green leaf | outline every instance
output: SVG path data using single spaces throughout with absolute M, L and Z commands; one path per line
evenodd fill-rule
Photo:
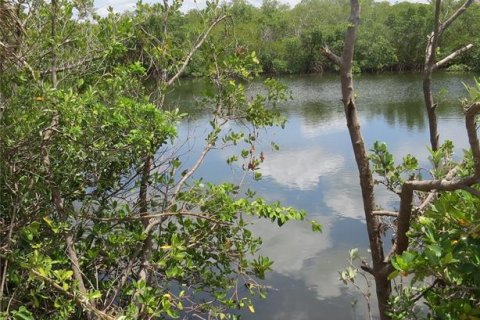
M 311 227 L 313 232 L 322 232 L 322 225 L 315 221 L 316 220 L 311 220 Z

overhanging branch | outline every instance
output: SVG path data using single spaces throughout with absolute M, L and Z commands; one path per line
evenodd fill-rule
M 321 48 L 323 55 L 333 63 L 339 66 L 341 66 L 342 62 L 341 58 L 335 54 L 326 46 L 325 46 Z
M 467 9 L 474 1 L 475 0 L 466 0 L 461 7 L 456 11 L 444 22 L 440 24 L 439 29 L 439 35 L 440 35 Z
M 455 58 L 464 52 L 472 48 L 473 46 L 473 44 L 469 44 L 457 50 L 451 54 L 441 60 L 437 62 L 433 65 L 433 69 L 437 69 L 443 66 L 448 63 Z

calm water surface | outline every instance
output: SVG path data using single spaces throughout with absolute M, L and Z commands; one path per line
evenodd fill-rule
M 259 182 L 246 181 L 247 186 L 255 189 L 260 195 L 269 200 L 280 200 L 282 204 L 306 210 L 310 217 L 322 223 L 324 228 L 323 234 L 312 233 L 308 223 L 300 222 L 289 223 L 281 228 L 264 221 L 253 222 L 252 229 L 265 240 L 261 253 L 275 260 L 273 271 L 267 275 L 266 284 L 270 287 L 268 299 L 256 301 L 256 313 L 243 315 L 245 319 L 278 320 L 325 319 L 366 319 L 364 302 L 357 293 L 343 285 L 338 279 L 338 271 L 348 266 L 348 250 L 357 247 L 366 257 L 368 248 L 358 177 L 340 99 L 339 79 L 335 76 L 295 76 L 280 78 L 292 92 L 293 100 L 283 105 L 282 109 L 288 120 L 286 129 L 269 129 L 263 133 L 258 149 L 264 152 L 265 160 L 261 167 L 264 179 Z M 369 148 L 377 140 L 386 142 L 397 159 L 409 153 L 415 154 L 423 165 L 428 166 L 428 122 L 424 109 L 419 75 L 409 74 L 393 75 L 364 75 L 356 77 L 357 100 L 364 138 Z M 455 74 L 441 73 L 434 76 L 435 89 L 442 102 L 438 110 L 441 139 L 454 140 L 458 156 L 467 145 L 462 112 L 459 100 L 466 93 L 462 83 L 472 84 L 475 74 Z M 181 138 L 190 140 L 181 148 L 192 151 L 186 158 L 187 165 L 200 153 L 205 133 L 208 128 L 208 113 L 196 105 L 194 96 L 204 89 L 201 83 L 187 83 L 176 93 L 178 106 L 191 114 L 180 126 Z M 231 149 L 213 150 L 197 175 L 214 182 L 238 181 L 244 176 L 240 166 L 227 166 L 225 160 L 235 152 Z M 397 198 L 383 190 L 377 189 L 377 202 L 387 209 L 394 209 L 398 206 Z M 280 151 L 273 151 L 269 145 L 272 140 L 280 145 Z M 254 84 L 251 91 L 258 90 L 258 84 Z

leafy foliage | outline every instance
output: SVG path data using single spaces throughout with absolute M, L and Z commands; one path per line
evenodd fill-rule
M 392 305 L 392 315 L 394 319 L 401 319 L 410 318 L 420 311 L 413 306 L 422 298 L 430 313 L 430 317 L 445 319 L 477 319 L 480 315 L 480 296 L 478 290 L 480 286 L 480 278 L 478 272 L 480 265 L 480 226 L 478 222 L 478 209 L 480 205 L 479 198 L 465 191 L 445 192 L 431 209 L 413 225 L 409 235 L 412 240 L 412 249 L 394 258 L 393 263 L 396 270 L 395 274 L 407 275 L 413 272 L 413 277 L 410 287 L 400 292 L 398 296 L 394 298 Z M 402 304 L 396 303 L 402 300 Z
M 288 221 L 305 219 L 305 213 L 276 203 L 268 203 L 249 191 L 245 193 L 234 183 L 213 184 L 192 177 L 208 152 L 218 147 L 241 143 L 247 151 L 244 170 L 259 180 L 258 168 L 263 156 L 255 154 L 254 147 L 261 128 L 284 125 L 285 121 L 276 109 L 276 103 L 288 97 L 284 86 L 272 80 L 265 80 L 265 95 L 248 96 L 247 84 L 260 71 L 259 62 L 254 52 L 238 53 L 228 39 L 215 42 L 207 39 L 214 27 L 224 19 L 224 12 L 213 4 L 205 9 L 196 21 L 202 27 L 191 35 L 179 27 L 184 16 L 178 11 L 180 3 L 153 5 L 139 4 L 135 12 L 120 15 L 110 12 L 107 17 L 89 16 L 94 22 L 74 19 L 72 2 L 35 2 L 33 17 L 20 10 L 25 28 L 24 36 L 18 44 L 18 51 L 1 70 L 0 153 L 0 317 L 18 319 L 60 319 L 83 318 L 126 319 L 174 318 L 206 315 L 210 318 L 235 318 L 232 309 L 245 308 L 253 313 L 252 295 L 266 296 L 261 281 L 273 262 L 266 257 L 258 256 L 261 240 L 250 232 L 247 216 L 271 220 L 281 226 Z M 182 156 L 176 153 L 177 123 L 185 116 L 165 98 L 166 93 L 175 90 L 177 77 L 182 76 L 194 53 L 205 56 L 202 74 L 211 85 L 202 102 L 203 106 L 211 109 L 211 127 L 197 165 L 187 168 L 182 163 Z M 225 129 L 231 121 L 244 123 L 239 129 Z M 44 31 L 53 26 L 58 30 L 52 34 Z

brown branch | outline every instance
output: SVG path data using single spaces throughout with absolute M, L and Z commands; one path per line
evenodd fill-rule
M 163 218 L 182 215 L 183 216 L 189 216 L 203 219 L 211 221 L 215 223 L 220 223 L 227 224 L 229 223 L 219 220 L 215 219 L 211 217 L 200 213 L 196 213 L 184 211 L 179 212 L 170 212 L 154 213 L 135 216 L 102 218 L 91 215 L 85 215 L 82 217 L 90 219 L 94 221 L 111 222 L 120 222 L 137 221 L 154 219 Z
M 41 146 L 41 152 L 42 162 L 46 170 L 48 183 L 50 186 L 52 194 L 52 198 L 54 206 L 59 215 L 63 217 L 66 221 L 67 217 L 60 191 L 54 181 L 54 174 L 51 165 L 49 156 L 48 147 L 55 132 L 58 132 L 59 122 L 60 116 L 56 114 L 53 118 L 49 127 L 43 131 L 43 136 Z M 74 247 L 74 239 L 72 231 L 68 231 L 65 238 L 68 258 L 70 259 L 74 276 L 77 281 L 80 292 L 85 295 L 87 291 L 83 279 L 79 264 L 79 260 Z
M 460 15 L 464 13 L 464 11 L 475 1 L 473 0 L 466 0 L 461 7 L 448 18 L 445 22 L 441 23 L 439 27 L 439 30 L 440 36 Z
M 425 52 L 425 63 L 423 69 L 422 81 L 424 98 L 429 122 L 429 131 L 431 148 L 434 151 L 438 150 L 439 146 L 439 135 L 437 127 L 436 105 L 434 101 L 432 90 L 432 83 L 431 85 L 433 68 L 436 58 L 436 50 L 440 36 L 439 32 L 440 24 L 441 0 L 435 0 L 434 26 L 433 31 L 428 37 Z
M 51 55 L 51 75 L 52 85 L 55 89 L 56 88 L 58 83 L 57 74 L 57 52 L 56 48 L 57 42 L 56 44 L 57 28 L 57 0 L 52 0 L 51 3 L 51 38 L 52 42 Z
M 4 292 L 4 290 L 7 280 L 7 274 L 9 261 L 5 255 L 5 257 L 1 256 L 0 255 L 0 259 L 4 260 L 3 268 L 1 276 L 0 287 L 0 311 L 3 311 L 2 304 Z M 15 221 L 16 219 L 17 209 L 18 208 L 14 207 L 8 232 L 7 241 L 5 242 L 7 242 L 6 246 L 1 249 L 7 251 L 12 243 L 12 239 Z M 18 187 L 16 183 L 15 184 L 16 189 L 18 189 Z
M 342 59 L 331 51 L 327 46 L 325 46 L 321 48 L 323 55 L 333 63 L 339 66 L 341 66 L 342 62 Z
M 402 254 L 408 247 L 409 240 L 407 234 L 410 227 L 410 222 L 412 211 L 413 191 L 422 191 L 429 192 L 433 190 L 440 191 L 451 191 L 468 188 L 480 181 L 480 147 L 476 129 L 475 120 L 476 115 L 480 112 L 480 101 L 471 105 L 466 111 L 465 119 L 467 132 L 474 159 L 474 174 L 468 177 L 451 181 L 446 179 L 438 180 L 414 181 L 408 181 L 403 184 L 400 196 L 400 204 L 399 215 L 397 225 L 397 238 L 388 256 L 395 254 Z M 392 268 L 390 264 L 388 268 Z
M 103 57 L 91 57 L 91 58 L 80 60 L 82 61 L 73 62 L 75 63 L 66 64 L 56 68 L 56 73 L 68 71 L 76 68 L 84 66 L 87 63 L 97 60 L 101 59 Z M 45 75 L 51 73 L 51 70 L 43 70 L 39 72 L 41 75 Z
M 425 199 L 422 202 L 416 209 L 416 210 L 418 213 L 422 213 L 437 197 L 437 191 L 434 190 L 430 192 L 429 193 Z
M 433 68 L 434 70 L 439 68 L 443 66 L 448 63 L 459 55 L 467 51 L 473 47 L 473 44 L 469 44 L 457 50 L 441 60 L 437 62 L 433 65 Z
M 361 130 L 354 98 L 354 94 L 352 72 L 352 67 L 357 28 L 359 24 L 360 16 L 360 6 L 358 0 L 350 0 L 351 9 L 348 28 L 346 32 L 344 48 L 340 59 L 323 51 L 327 58 L 340 65 L 342 99 L 347 125 L 358 170 L 364 210 L 369 241 L 372 258 L 372 273 L 375 278 L 375 285 L 379 309 L 380 319 L 384 320 L 389 319 L 388 312 L 388 300 L 391 294 L 391 282 L 388 278 L 388 274 L 383 271 L 385 267 L 381 225 L 378 216 L 373 214 L 375 206 L 373 177 L 370 169 L 368 156 Z
M 36 276 L 41 279 L 48 284 L 57 291 L 64 295 L 68 298 L 73 300 L 77 305 L 83 308 L 88 310 L 88 312 L 93 314 L 99 319 L 114 320 L 115 318 L 98 309 L 90 303 L 84 294 L 80 293 L 80 295 L 74 294 L 66 290 L 58 284 L 53 280 L 49 278 L 44 276 L 35 270 L 32 269 L 28 271 L 32 273 Z
M 199 167 L 202 163 L 208 153 L 213 147 L 212 143 L 207 143 L 207 144 L 197 160 L 190 170 L 188 170 L 177 184 L 173 192 L 172 197 L 173 202 L 178 194 L 183 185 L 193 174 Z
M 478 197 L 480 197 L 480 190 L 474 188 L 469 186 L 465 186 L 467 187 L 463 187 L 462 189 Z

